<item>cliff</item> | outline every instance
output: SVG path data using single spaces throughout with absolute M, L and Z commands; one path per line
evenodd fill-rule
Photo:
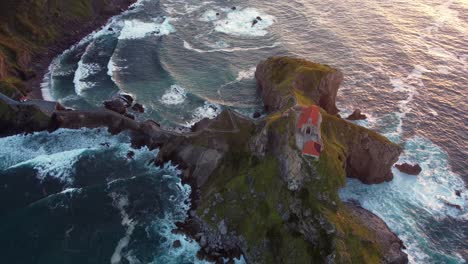
M 105 22 L 108 18 L 120 12 L 135 0 L 73 0 L 49 1 L 5 0 L 0 2 L 0 92 L 13 98 L 18 98 L 30 92 L 34 89 L 39 89 L 39 84 L 53 57 L 57 55 Z
M 180 225 L 180 229 L 198 241 L 202 248 L 198 257 L 216 261 L 223 257 L 233 258 L 243 254 L 248 263 L 407 263 L 407 255 L 401 251 L 403 244 L 380 219 L 360 207 L 344 204 L 339 199 L 338 190 L 345 185 L 346 176 L 357 177 L 367 183 L 376 183 L 392 179 L 390 169 L 402 149 L 377 133 L 351 123 L 336 116 L 335 97 L 343 74 L 330 67 L 292 58 L 271 58 L 259 64 L 256 76 L 268 113 L 266 118 L 256 121 L 247 119 L 228 109 L 213 120 L 204 120 L 195 127 L 193 133 L 179 134 L 162 130 L 154 121 L 138 122 L 111 111 L 54 111 L 50 118 L 49 129 L 61 127 L 71 128 L 107 126 L 113 133 L 130 130 L 134 147 L 147 146 L 160 149 L 154 163 L 160 165 L 168 161 L 178 164 L 182 172 L 182 178 L 192 186 L 192 207 L 189 220 Z M 297 111 L 303 106 L 320 105 L 323 119 L 321 127 L 323 150 L 318 160 L 302 155 L 295 141 L 295 135 Z

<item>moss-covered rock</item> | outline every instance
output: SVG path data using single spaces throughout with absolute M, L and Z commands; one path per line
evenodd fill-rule
M 36 0 L 32 1 L 24 0 L 7 0 L 0 2 L 0 92 L 12 96 L 23 95 L 30 92 L 31 88 L 26 82 L 32 79 L 41 77 L 36 66 L 39 60 L 42 67 L 47 68 L 47 63 L 59 52 L 96 28 L 96 24 L 102 23 L 105 18 L 118 13 L 135 0 L 68 0 L 54 1 Z M 61 45 L 65 45 L 62 50 Z M 16 79 L 12 83 L 12 78 Z

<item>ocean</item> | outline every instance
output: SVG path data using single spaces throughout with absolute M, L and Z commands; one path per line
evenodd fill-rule
M 203 118 L 215 118 L 226 106 L 247 116 L 263 111 L 262 103 L 256 91 L 254 76 L 257 63 L 270 56 L 284 55 L 301 57 L 338 68 L 344 72 L 345 78 L 338 96 L 338 106 L 343 117 L 359 107 L 369 118 L 357 123 L 380 132 L 405 148 L 399 162 L 419 163 L 424 171 L 417 177 L 405 175 L 395 170 L 393 182 L 370 186 L 351 179 L 339 193 L 343 200 L 358 200 L 364 207 L 382 218 L 403 241 L 411 263 L 466 263 L 468 235 L 467 193 L 468 171 L 468 105 L 468 2 L 464 0 L 369 1 L 303 0 L 281 1 L 244 0 L 224 1 L 141 0 L 127 11 L 111 19 L 106 26 L 91 34 L 56 58 L 51 65 L 42 85 L 43 96 L 76 109 L 91 109 L 100 107 L 103 101 L 119 93 L 129 93 L 147 109 L 137 119 L 154 119 L 168 129 L 184 130 Z M 26 261 L 33 257 L 47 263 L 82 260 L 92 256 L 100 263 L 194 263 L 198 244 L 181 235 L 171 233 L 174 223 L 187 218 L 189 187 L 181 183 L 173 163 L 161 168 L 153 168 L 146 163 L 157 154 L 146 149 L 136 151 L 133 160 L 126 157 L 130 147 L 127 135 L 111 136 L 100 130 L 60 130 L 50 135 L 43 133 L 1 139 L 0 145 L 12 147 L 0 149 L 0 169 L 3 201 L 13 200 L 0 215 L 10 215 L 0 221 L 1 228 L 10 232 L 12 240 L 2 240 L 9 256 L 20 256 Z M 182 248 L 171 247 L 175 240 L 182 240 Z M 78 238 L 86 237 L 94 243 L 86 244 Z M 32 253 L 28 255 L 18 254 L 20 250 Z M 460 210 L 447 204 L 459 205 Z M 13 248 L 20 244 L 27 248 Z

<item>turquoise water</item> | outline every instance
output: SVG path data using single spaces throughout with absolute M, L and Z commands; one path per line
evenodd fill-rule
M 248 116 L 262 109 L 260 98 L 256 94 L 254 77 L 255 67 L 260 60 L 273 55 L 298 56 L 340 68 L 346 76 L 339 94 L 339 106 L 344 116 L 356 108 L 361 108 L 370 118 L 361 124 L 383 133 L 406 149 L 400 161 L 419 162 L 424 172 L 416 178 L 395 172 L 395 181 L 369 187 L 351 179 L 341 193 L 342 199 L 356 199 L 366 208 L 380 216 L 403 240 L 412 263 L 463 263 L 467 255 L 466 181 L 468 180 L 467 128 L 468 42 L 468 3 L 462 0 L 372 1 L 301 0 L 287 1 L 218 1 L 142 0 L 132 9 L 112 19 L 105 27 L 84 39 L 55 60 L 44 83 L 44 95 L 57 100 L 68 106 L 80 109 L 94 108 L 101 105 L 102 101 L 120 92 L 132 94 L 147 110 L 139 119 L 153 118 L 167 127 L 188 127 L 204 117 L 214 118 L 224 107 L 230 107 Z M 252 28 L 252 22 L 258 15 L 263 19 Z M 459 205 L 463 210 L 451 208 L 447 203 Z M 462 191 L 461 197 L 455 196 L 455 190 Z

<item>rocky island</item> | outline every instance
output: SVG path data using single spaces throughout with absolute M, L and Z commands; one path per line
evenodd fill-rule
M 158 167 L 169 161 L 179 166 L 183 180 L 192 186 L 190 218 L 184 223 L 179 223 L 177 232 L 184 232 L 200 244 L 199 258 L 221 263 L 223 258 L 232 260 L 243 255 L 247 263 L 404 263 L 408 262 L 401 240 L 376 216 L 354 203 L 343 203 L 338 196 L 338 190 L 345 185 L 346 177 L 356 178 L 369 185 L 393 180 L 391 169 L 401 152 L 401 147 L 375 132 L 354 124 L 339 117 L 335 101 L 343 75 L 338 69 L 300 59 L 285 57 L 273 57 L 261 62 L 256 71 L 257 86 L 265 107 L 266 117 L 253 120 L 226 108 L 216 119 L 205 119 L 194 125 L 192 132 L 182 134 L 164 130 L 154 121 L 137 121 L 126 115 L 105 109 L 97 111 L 71 111 L 54 102 L 38 100 L 18 101 L 23 97 L 37 98 L 39 82 L 52 58 L 100 24 L 107 18 L 117 13 L 134 1 L 64 1 L 50 6 L 37 3 L 26 9 L 26 1 L 10 1 L 0 4 L 0 19 L 3 25 L 0 31 L 0 136 L 64 128 L 72 129 L 106 127 L 114 134 L 129 130 L 135 149 L 144 146 L 160 150 L 152 162 Z M 316 110 L 319 121 L 315 120 L 316 136 L 312 155 L 306 155 L 305 142 L 298 142 L 298 124 L 301 114 L 312 106 Z M 144 111 L 142 105 L 134 105 L 140 112 Z
M 156 166 L 170 161 L 178 165 L 182 172 L 181 178 L 192 185 L 192 207 L 188 221 L 179 225 L 179 229 L 197 240 L 201 246 L 199 257 L 218 262 L 224 257 L 235 258 L 242 254 L 248 263 L 289 263 L 292 259 L 296 263 L 407 263 L 407 255 L 401 251 L 404 247 L 400 239 L 389 230 L 385 223 L 358 205 L 339 201 L 338 190 L 345 185 L 346 177 L 356 178 L 369 185 L 392 180 L 391 168 L 398 158 L 402 148 L 377 133 L 354 124 L 338 117 L 335 99 L 344 74 L 328 66 L 288 57 L 272 57 L 258 64 L 256 75 L 258 89 L 263 99 L 267 115 L 264 119 L 252 120 L 227 109 L 213 120 L 206 119 L 199 122 L 190 133 L 181 134 L 163 130 L 153 121 L 138 122 L 118 113 L 104 109 L 97 111 L 82 111 L 54 110 L 46 112 L 39 101 L 17 102 L 0 96 L 2 135 L 17 133 L 23 128 L 28 132 L 61 128 L 106 127 L 114 134 L 130 130 L 135 148 L 146 146 L 160 149 L 154 160 Z M 321 119 L 320 130 L 322 145 L 318 159 L 303 154 L 296 143 L 296 126 L 301 110 L 311 106 L 319 107 Z

